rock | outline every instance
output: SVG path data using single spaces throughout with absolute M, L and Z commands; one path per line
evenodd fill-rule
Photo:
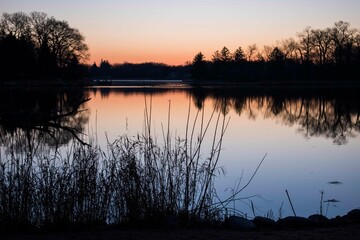
M 282 219 L 279 219 L 277 223 L 278 223 L 279 226 L 286 227 L 296 227 L 294 228 L 301 227 L 309 227 L 314 225 L 309 219 L 302 217 L 289 216 Z
M 276 222 L 273 220 L 269 218 L 258 216 L 253 219 L 253 223 L 254 223 L 256 227 L 263 228 L 272 228 L 276 226 Z
M 360 223 L 360 209 L 354 209 L 350 211 L 347 214 L 347 216 L 350 222 L 356 223 Z
M 229 227 L 232 229 L 244 230 L 248 230 L 253 229 L 255 228 L 255 224 L 251 221 L 245 218 L 236 216 L 230 216 L 228 220 Z
M 326 217 L 322 215 L 318 214 L 314 214 L 308 217 L 308 219 L 312 222 L 316 224 L 325 224 L 329 222 L 329 219 Z
M 339 225 L 348 224 L 350 221 L 348 216 L 346 215 L 342 216 L 337 216 L 331 219 L 330 218 L 330 222 L 334 225 Z

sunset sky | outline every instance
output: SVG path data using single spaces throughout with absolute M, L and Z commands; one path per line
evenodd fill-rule
M 244 49 L 255 42 L 260 49 L 265 45 L 275 45 L 276 41 L 291 37 L 296 37 L 296 33 L 302 31 L 307 25 L 316 28 L 332 27 L 334 23 L 340 20 L 349 22 L 353 28 L 360 28 L 360 0 L 354 0 L 258 0 L 125 0 L 60 0 L 0 0 L 0 11 L 11 13 L 22 11 L 28 13 L 34 11 L 45 12 L 59 20 L 67 20 L 71 26 L 79 29 L 86 38 L 86 42 L 89 46 L 91 55 L 89 63 L 98 62 L 104 58 L 112 63 L 133 62 L 161 62 L 174 65 L 182 64 L 193 59 L 194 55 L 200 51 L 205 54 L 206 59 L 210 59 L 213 52 L 227 46 L 232 52 L 240 46 Z

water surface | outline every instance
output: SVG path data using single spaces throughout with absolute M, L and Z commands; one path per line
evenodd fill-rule
M 285 191 L 287 189 L 291 197 L 297 214 L 305 216 L 319 212 L 320 204 L 320 191 L 324 191 L 324 200 L 336 200 L 340 202 L 323 205 L 328 216 L 337 216 L 360 206 L 360 193 L 357 185 L 360 179 L 358 172 L 360 168 L 359 109 L 359 99 L 355 91 L 345 88 L 338 89 L 330 88 L 275 88 L 267 90 L 255 88 L 239 89 L 227 88 L 187 89 L 168 86 L 160 88 L 96 88 L 88 90 L 92 99 L 87 106 L 90 112 L 89 126 L 95 127 L 99 141 L 105 145 L 106 137 L 111 140 L 122 134 L 134 135 L 144 132 L 144 119 L 145 109 L 151 109 L 152 119 L 152 130 L 160 143 L 163 139 L 163 130 L 167 128 L 169 113 L 172 138 L 178 136 L 184 138 L 188 114 L 190 109 L 190 123 L 194 123 L 197 112 L 204 110 L 205 119 L 209 119 L 214 108 L 230 120 L 225 136 L 219 164 L 227 174 L 218 171 L 217 192 L 221 198 L 227 198 L 236 187 L 240 180 L 240 186 L 245 185 L 252 175 L 263 156 L 267 153 L 265 160 L 250 185 L 239 194 L 239 198 L 254 197 L 250 199 L 242 199 L 235 202 L 236 209 L 252 216 L 251 199 L 257 215 L 265 215 L 271 211 L 277 217 L 282 205 L 282 215 L 293 215 Z M 210 149 L 211 136 L 206 143 L 205 149 Z M 204 152 L 203 157 L 209 154 Z
M 146 132 L 145 121 L 150 119 L 151 133 L 160 145 L 164 143 L 165 135 L 169 129 L 171 139 L 189 137 L 196 141 L 202 122 L 203 126 L 209 123 L 208 134 L 204 141 L 201 155 L 204 159 L 209 156 L 214 134 L 218 134 L 216 127 L 217 116 L 228 124 L 222 145 L 222 151 L 219 159 L 216 183 L 216 191 L 220 199 L 225 199 L 248 182 L 265 154 L 265 159 L 250 184 L 238 195 L 238 199 L 228 205 L 228 210 L 253 216 L 252 203 L 256 215 L 289 216 L 292 212 L 285 191 L 288 190 L 297 215 L 308 216 L 320 211 L 320 191 L 324 192 L 323 200 L 330 200 L 330 204 L 323 202 L 323 213 L 330 217 L 346 214 L 351 209 L 360 207 L 360 193 L 358 185 L 360 181 L 360 137 L 360 100 L 357 89 L 342 87 L 305 88 L 273 87 L 263 88 L 257 87 L 237 88 L 231 87 L 193 88 L 182 85 L 162 85 L 153 87 L 133 87 L 93 88 L 59 91 L 6 91 L 1 98 L 1 127 L 2 151 L 6 152 L 13 143 L 10 136 L 19 135 L 18 148 L 27 143 L 35 148 L 58 145 L 68 145 L 74 136 L 82 142 L 96 141 L 102 148 L 106 149 L 107 143 L 115 140 L 121 135 L 135 136 Z

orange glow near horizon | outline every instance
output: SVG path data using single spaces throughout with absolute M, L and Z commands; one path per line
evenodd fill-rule
M 237 48 L 242 47 L 245 52 L 248 45 L 256 44 L 260 53 L 265 45 L 271 45 L 276 42 L 276 38 L 268 32 L 259 33 L 253 30 L 247 34 L 240 32 L 232 32 L 229 30 L 225 31 L 221 34 L 215 34 L 206 29 L 204 30 L 199 30 L 200 34 L 193 30 L 187 34 L 183 34 L 179 36 L 175 34 L 166 37 L 150 35 L 147 39 L 146 33 L 144 37 L 138 36 L 129 36 L 129 38 L 119 39 L 113 36 L 104 34 L 100 36 L 95 32 L 91 30 L 86 39 L 90 49 L 90 59 L 86 62 L 90 64 L 96 63 L 99 64 L 101 60 L 107 60 L 112 64 L 122 63 L 126 62 L 131 63 L 138 63 L 151 62 L 162 63 L 170 65 L 182 65 L 192 61 L 195 55 L 200 52 L 204 54 L 206 60 L 211 60 L 213 53 L 217 50 L 221 50 L 225 45 L 233 53 Z M 286 38 L 286 33 L 284 33 L 282 38 Z
M 161 53 L 153 53 L 149 52 L 140 54 L 135 52 L 133 53 L 127 52 L 125 51 L 123 52 L 119 50 L 110 51 L 106 50 L 102 51 L 95 50 L 91 51 L 90 59 L 86 62 L 89 64 L 93 64 L 95 62 L 98 66 L 101 60 L 108 60 L 112 64 L 119 64 L 127 62 L 128 63 L 140 63 L 149 62 L 164 63 L 170 65 L 184 65 L 188 61 L 192 61 L 193 56 L 197 53 L 191 54 L 193 53 L 165 53 L 167 52 Z
M 205 56 L 205 60 L 211 60 L 213 55 L 216 50 L 221 50 L 225 45 L 233 53 L 238 47 L 242 47 L 245 52 L 247 47 L 255 43 L 258 47 L 258 51 L 261 52 L 266 42 L 274 41 L 272 38 L 267 41 L 263 38 L 261 42 L 256 43 L 252 41 L 246 42 L 233 40 L 228 42 L 222 41 L 219 45 L 215 42 L 209 41 L 202 44 L 198 41 L 194 40 L 194 42 L 188 41 L 188 44 L 179 45 L 175 42 L 171 43 L 159 42 L 148 42 L 145 44 L 134 45 L 136 44 L 122 45 L 113 44 L 109 43 L 104 46 L 93 43 L 89 43 L 90 51 L 90 58 L 87 62 L 89 65 L 94 63 L 99 64 L 103 60 L 108 60 L 111 64 L 132 63 L 141 63 L 148 62 L 163 63 L 169 65 L 184 65 L 189 62 L 191 62 L 197 53 L 202 52 Z
M 59 20 L 67 21 L 71 27 L 78 29 L 84 36 L 86 42 L 90 49 L 90 58 L 87 63 L 100 62 L 102 58 L 113 64 L 126 62 L 133 63 L 151 62 L 164 63 L 170 65 L 182 65 L 191 60 L 198 52 L 202 52 L 207 60 L 211 60 L 212 54 L 217 50 L 221 50 L 225 45 L 232 53 L 240 46 L 246 51 L 247 47 L 255 43 L 261 52 L 264 45 L 274 46 L 277 42 L 291 37 L 296 38 L 296 34 L 308 26 L 321 29 L 333 26 L 335 22 L 342 20 L 350 23 L 352 28 L 360 28 L 360 16 L 357 11 L 360 7 L 360 1 L 356 0 L 331 1 L 323 0 L 312 1 L 312 0 L 297 1 L 275 0 L 271 1 L 259 0 L 250 1 L 228 0 L 219 1 L 215 0 L 185 0 L 181 1 L 173 0 L 154 0 L 150 1 L 140 0 L 133 1 L 127 0 L 118 1 L 112 0 L 97 1 L 87 0 L 85 5 L 83 1 L 64 0 L 60 1 L 40 0 L 1 0 L 1 11 L 9 13 L 21 11 L 27 13 L 34 11 L 43 12 Z

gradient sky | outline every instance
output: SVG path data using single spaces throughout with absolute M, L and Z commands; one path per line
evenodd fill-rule
M 89 63 L 106 59 L 113 63 L 132 62 L 136 63 L 151 61 L 177 65 L 192 60 L 195 54 L 202 50 L 207 59 L 211 59 L 212 52 L 226 46 L 233 52 L 239 45 L 245 49 L 248 45 L 255 43 L 261 48 L 265 45 L 274 45 L 277 40 L 281 40 L 291 37 L 296 37 L 296 33 L 302 31 L 307 25 L 316 28 L 332 27 L 334 23 L 340 20 L 349 22 L 353 28 L 360 28 L 360 0 L 258 0 L 134 0 L 60 0 L 0 0 L 0 11 L 10 13 L 21 11 L 28 13 L 32 11 L 38 11 L 45 12 L 59 20 L 67 20 L 71 26 L 79 29 L 86 38 L 86 42 L 89 46 L 91 55 Z

